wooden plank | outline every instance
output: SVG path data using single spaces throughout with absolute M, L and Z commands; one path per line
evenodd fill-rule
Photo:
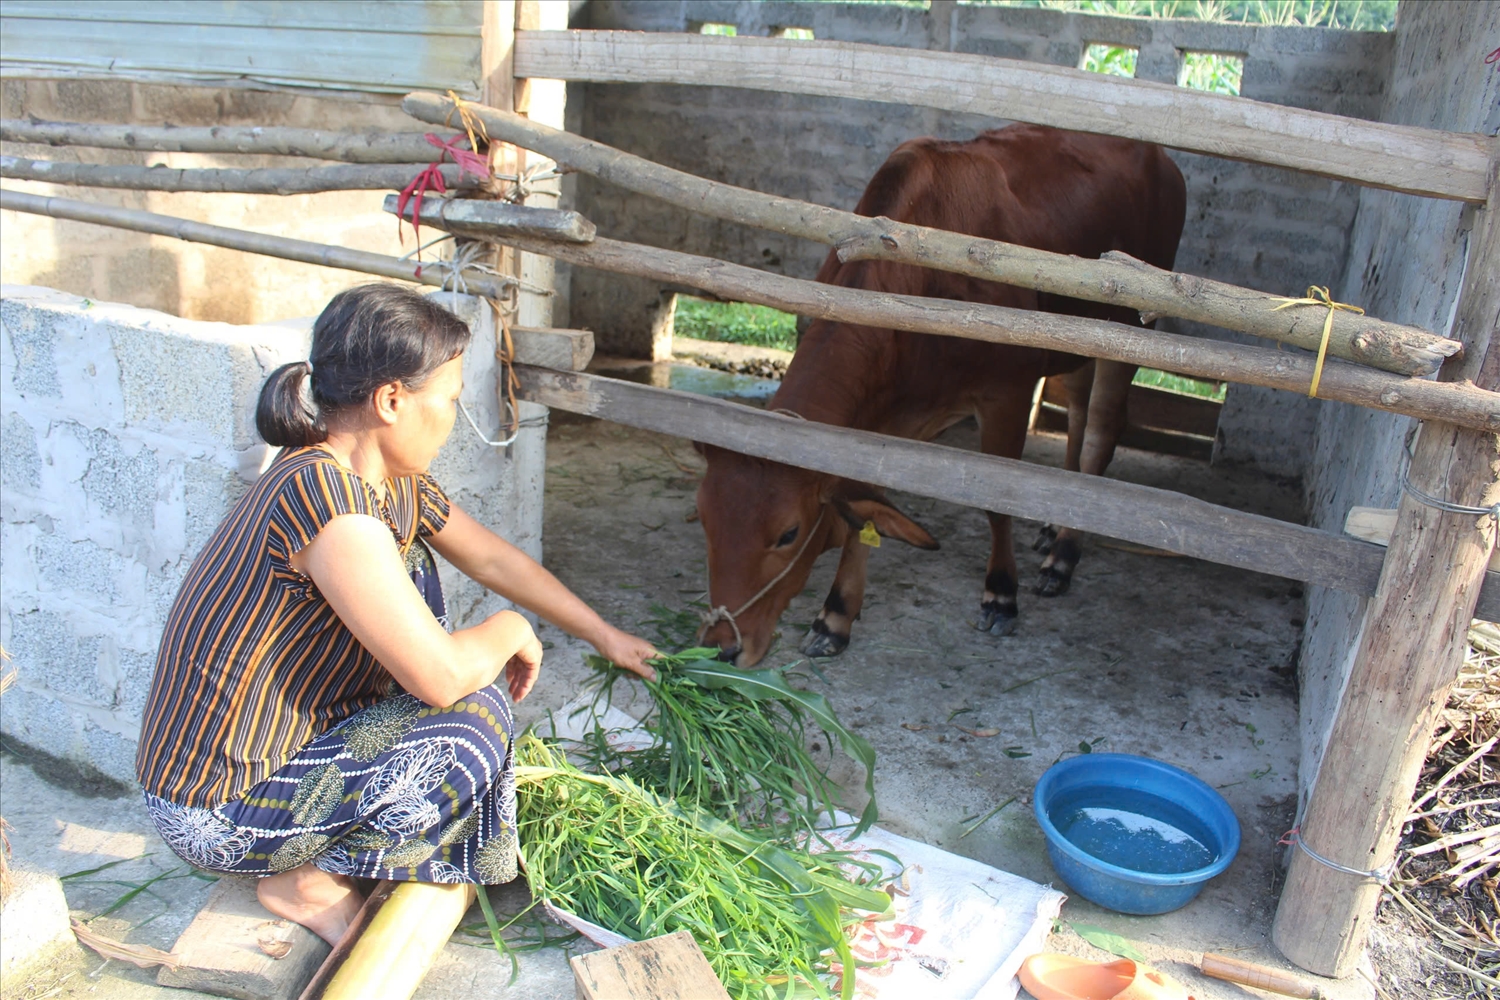
M 977 508 L 1070 526 L 1219 563 L 1363 594 L 1373 593 L 1383 555 L 1378 547 L 1322 531 L 1233 510 L 1169 491 L 926 443 L 800 420 L 706 397 L 595 376 L 518 366 L 523 398 L 549 406 L 716 445 L 743 453 Z
M 518 364 L 521 397 L 551 407 L 725 447 L 739 452 L 977 508 L 1071 526 L 1211 561 L 1364 595 L 1374 593 L 1383 559 L 1379 547 L 1326 532 L 1218 506 L 1168 491 L 920 442 L 803 421 L 715 399 L 581 373 L 563 373 Z M 1500 580 L 1485 586 L 1474 616 L 1500 622 Z
M 514 327 L 511 331 L 516 363 L 569 371 L 580 371 L 586 368 L 595 351 L 594 337 L 592 331 L 551 328 Z
M 1118 443 L 1124 447 L 1205 461 L 1212 460 L 1214 438 L 1140 426 L 1132 422 L 1123 430 Z M 1036 430 L 1067 433 L 1067 415 L 1065 410 L 1047 402 L 1040 407 L 1033 425 Z
M 874 327 L 969 338 L 1123 361 L 1213 381 L 1234 381 L 1305 393 L 1316 362 L 1310 356 L 1167 333 L 1088 318 L 974 303 L 845 288 L 778 275 L 703 257 L 600 238 L 588 244 L 567 244 L 517 236 L 496 236 L 498 240 L 528 252 L 544 254 L 575 264 L 699 288 L 723 299 L 758 303 L 802 315 Z M 1318 397 L 1419 417 L 1443 419 L 1463 426 L 1500 429 L 1500 394 L 1461 384 L 1402 377 L 1342 361 L 1329 361 L 1324 368 Z M 424 206 L 423 220 L 441 218 Z
M 1317 350 L 1327 309 L 1313 306 L 1283 307 L 1286 300 L 1268 293 L 1156 268 L 1114 251 L 1093 260 L 846 212 L 706 180 L 498 109 L 469 106 L 485 123 L 490 135 L 542 153 L 567 167 L 694 212 L 836 246 L 841 260 L 886 259 L 1062 295 L 1212 324 Z M 1335 312 L 1328 354 L 1402 374 L 1429 375 L 1461 346 L 1426 331 L 1342 310 Z M 411 94 L 403 102 L 403 109 L 421 120 L 441 124 L 452 116 L 452 101 L 434 94 Z M 1287 290 L 1300 297 L 1304 288 Z
M 497 233 L 513 233 L 577 243 L 590 242 L 596 237 L 596 225 L 578 213 L 551 208 L 523 206 L 501 201 L 484 201 L 472 199 L 424 199 L 421 222 L 461 236 L 477 239 L 493 239 Z M 392 214 L 396 213 L 399 195 L 387 195 L 383 209 Z M 409 218 L 413 207 L 409 202 L 405 218 Z
M 1010 59 L 841 42 L 643 32 L 576 31 L 522 32 L 516 42 L 516 73 L 581 81 L 713 85 L 923 106 L 1144 140 L 1179 149 L 1300 170 L 1366 185 L 1439 198 L 1483 203 L 1489 188 L 1489 161 L 1496 144 L 1490 137 L 1360 120 L 1158 83 Z
M 1215 400 L 1162 389 L 1155 386 L 1132 384 L 1127 391 L 1127 416 L 1129 425 L 1213 438 L 1217 431 L 1218 418 L 1222 410 L 1222 403 Z M 1066 409 L 1067 403 L 1065 391 L 1057 379 L 1049 378 L 1044 383 L 1042 402 Z
M 1299 830 L 1306 845 L 1326 859 L 1361 871 L 1378 870 L 1392 862 L 1435 721 L 1463 664 L 1467 631 L 1477 611 L 1497 528 L 1494 517 L 1446 512 L 1403 492 L 1378 589 L 1368 605 L 1353 664 Z M 1273 942 L 1290 961 L 1311 972 L 1340 978 L 1353 972 L 1362 953 L 1383 887 L 1377 880 L 1340 872 L 1295 849 L 1272 930 Z M 1463 360 L 1445 365 L 1441 378 L 1472 380 L 1489 389 L 1500 385 L 1500 188 L 1499 184 L 1486 208 L 1476 213 L 1453 330 L 1467 348 Z M 1424 421 L 1406 476 L 1413 488 L 1450 503 L 1486 508 L 1500 500 L 1496 435 Z
M 440 152 L 419 132 L 338 131 L 295 127 L 243 127 L 221 126 L 201 127 L 110 125 L 8 119 L 0 120 L 0 140 L 22 143 L 143 151 L 296 156 L 353 163 L 418 163 L 436 159 Z M 438 136 L 445 141 L 463 140 L 460 148 L 467 148 L 467 138 L 461 133 L 444 132 Z
M 255 878 L 221 877 L 210 890 L 205 904 L 172 947 L 182 964 L 176 967 L 162 966 L 156 980 L 162 985 L 246 1000 L 296 1000 L 331 949 L 316 934 L 290 921 L 275 918 L 261 906 L 256 895 Z
M 672 934 L 571 958 L 570 964 L 574 974 L 578 1000 L 728 1000 L 728 994 L 690 933 L 680 930 Z
M 1393 509 L 1353 506 L 1346 517 L 1344 532 L 1350 536 L 1382 546 L 1387 546 L 1396 524 L 1398 511 Z M 1491 553 L 1487 564 L 1489 573 L 1500 572 L 1500 548 Z M 1485 578 L 1488 587 L 1489 577 Z

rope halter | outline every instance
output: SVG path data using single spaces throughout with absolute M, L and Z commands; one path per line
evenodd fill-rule
M 726 606 L 720 605 L 700 614 L 702 625 L 699 635 L 703 636 L 716 624 L 727 621 L 734 632 L 736 648 L 743 649 L 744 645 L 737 619 L 770 593 L 791 571 L 799 562 L 821 525 L 827 509 L 826 504 L 820 508 L 818 516 L 811 529 L 803 539 L 802 543 L 793 557 L 785 567 L 737 610 L 731 613 Z

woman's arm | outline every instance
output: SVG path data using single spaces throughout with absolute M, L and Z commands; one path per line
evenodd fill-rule
M 514 657 L 519 667 L 510 673 L 512 699 L 519 701 L 528 693 L 541 659 L 541 649 L 527 621 L 517 613 L 503 610 L 479 625 L 449 634 L 442 628 L 412 583 L 389 529 L 377 519 L 363 514 L 347 514 L 332 518 L 309 544 L 291 557 L 293 567 L 309 576 L 356 639 L 385 667 L 405 690 L 432 706 L 445 706 L 492 683 Z
M 650 644 L 609 624 L 535 560 L 473 519 L 454 503 L 445 526 L 429 538 L 434 548 L 465 574 L 495 592 L 592 645 L 605 657 L 621 667 L 649 679 L 655 679 L 655 673 L 644 661 L 658 654 Z

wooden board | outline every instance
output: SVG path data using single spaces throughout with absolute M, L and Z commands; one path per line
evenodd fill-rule
M 225 876 L 211 888 L 206 903 L 172 947 L 183 963 L 177 968 L 161 967 L 157 983 L 242 1000 L 296 1000 L 331 949 L 312 932 L 290 921 L 274 918 L 256 899 L 256 879 Z
M 1320 530 L 1234 510 L 1169 491 L 926 443 L 800 420 L 720 400 L 581 373 L 564 373 L 517 365 L 522 398 L 556 408 L 724 447 L 735 451 L 964 505 L 1073 527 L 1214 562 L 1364 595 L 1375 592 L 1384 555 L 1380 547 Z M 1500 616 L 1500 587 L 1486 587 L 1476 616 Z
M 714 85 L 915 105 L 1144 140 L 1179 149 L 1294 169 L 1381 188 L 1477 203 L 1485 201 L 1489 183 L 1489 160 L 1497 142 L 1489 137 L 1361 120 L 1141 80 L 1127 79 L 1045 64 L 965 54 L 830 41 L 711 36 L 673 33 L 577 30 L 518 33 L 515 46 L 516 74 L 582 81 Z
M 1344 529 L 1347 535 L 1382 546 L 1387 546 L 1397 520 L 1398 510 L 1358 506 L 1353 506 L 1346 518 Z M 1496 550 L 1489 556 L 1487 573 L 1500 573 L 1500 550 Z
M 716 976 L 693 937 L 685 930 L 672 934 L 575 957 L 570 960 L 575 978 L 578 1000 L 727 1000 L 729 995 Z
M 1223 404 L 1215 400 L 1162 389 L 1153 386 L 1132 384 L 1127 391 L 1127 419 L 1131 426 L 1189 434 L 1212 439 L 1215 435 Z M 1066 394 L 1057 378 L 1044 380 L 1042 402 L 1066 409 Z
M 511 333 L 517 363 L 570 371 L 580 371 L 587 367 L 595 352 L 594 334 L 590 331 L 553 328 L 513 327 Z

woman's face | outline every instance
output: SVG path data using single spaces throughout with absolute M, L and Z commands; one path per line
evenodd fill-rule
M 377 406 L 388 406 L 391 414 L 382 446 L 389 476 L 396 477 L 425 473 L 447 439 L 454 425 L 457 405 L 462 387 L 462 354 L 438 367 L 420 389 L 412 390 L 398 384 L 390 394 L 388 403 L 377 399 Z

